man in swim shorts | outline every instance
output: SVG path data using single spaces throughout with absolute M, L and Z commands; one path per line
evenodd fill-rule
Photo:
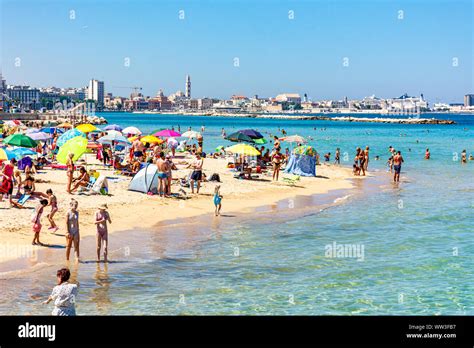
M 161 196 L 168 196 L 167 187 L 169 167 L 169 163 L 165 160 L 165 156 L 163 152 L 160 152 L 159 157 L 156 163 L 157 169 L 158 169 L 157 174 L 159 181 L 158 194 Z
M 394 177 L 394 182 L 399 182 L 399 180 L 401 169 L 401 165 L 404 161 L 403 156 L 402 158 L 401 153 L 399 150 L 396 155 L 393 158 Z

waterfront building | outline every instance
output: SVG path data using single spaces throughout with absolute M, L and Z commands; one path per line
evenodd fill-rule
M 172 102 L 166 97 L 161 89 L 160 89 L 156 97 L 148 99 L 148 109 L 151 110 L 170 110 L 172 107 Z
M 125 100 L 124 105 L 125 109 L 128 110 L 133 111 L 148 110 L 148 102 L 144 97 L 140 96 L 141 97 L 134 97 L 133 99 L 129 99 Z
M 3 77 L 2 73 L 0 71 L 0 110 L 2 111 L 6 110 L 6 101 L 8 97 L 7 92 L 7 86 L 6 81 Z
M 428 103 L 424 99 L 423 94 L 419 97 L 412 97 L 405 94 L 397 98 L 387 99 L 388 107 L 388 111 L 397 112 L 416 112 L 423 111 L 428 109 Z
M 291 93 L 283 93 L 285 94 L 280 94 L 275 97 L 276 101 L 279 102 L 283 103 L 284 102 L 289 103 L 287 104 L 300 105 L 301 103 L 301 98 L 299 94 Z
M 198 109 L 203 110 L 212 108 L 213 104 L 213 100 L 209 98 L 200 98 L 196 101 L 198 101 Z
M 7 85 L 7 92 L 8 98 L 12 100 L 12 102 L 25 109 L 31 109 L 36 110 L 40 105 L 40 91 L 38 88 L 34 88 L 29 86 L 19 86 Z
M 474 94 L 466 94 L 464 97 L 464 106 L 467 107 L 474 106 Z
M 89 83 L 87 99 L 95 101 L 97 104 L 97 108 L 101 109 L 104 105 L 104 82 L 93 79 L 91 79 Z
M 189 108 L 192 109 L 198 109 L 199 105 L 198 100 L 196 99 L 190 99 L 189 102 Z

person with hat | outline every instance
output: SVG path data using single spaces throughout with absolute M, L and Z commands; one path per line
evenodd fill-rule
M 97 233 L 96 237 L 97 243 L 97 259 L 100 263 L 100 255 L 102 247 L 102 244 L 104 244 L 104 262 L 107 262 L 108 250 L 108 235 L 107 222 L 112 223 L 110 216 L 107 210 L 108 209 L 107 204 L 101 204 L 96 212 L 95 217 L 95 223 L 97 227 Z

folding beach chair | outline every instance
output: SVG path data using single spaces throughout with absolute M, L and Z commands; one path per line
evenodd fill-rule
M 296 185 L 296 183 L 300 181 L 300 176 L 298 175 L 290 175 L 292 176 L 287 176 L 283 177 L 283 181 L 288 184 L 292 186 Z
M 31 196 L 27 194 L 24 194 L 18 199 L 17 204 L 23 207 L 28 200 Z

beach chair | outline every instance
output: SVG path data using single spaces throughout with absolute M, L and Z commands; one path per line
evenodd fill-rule
M 28 200 L 31 196 L 27 194 L 24 194 L 18 199 L 17 204 L 23 207 Z
M 287 176 L 283 177 L 283 181 L 288 184 L 292 186 L 296 185 L 300 180 L 300 176 L 298 175 L 290 175 L 292 176 Z

